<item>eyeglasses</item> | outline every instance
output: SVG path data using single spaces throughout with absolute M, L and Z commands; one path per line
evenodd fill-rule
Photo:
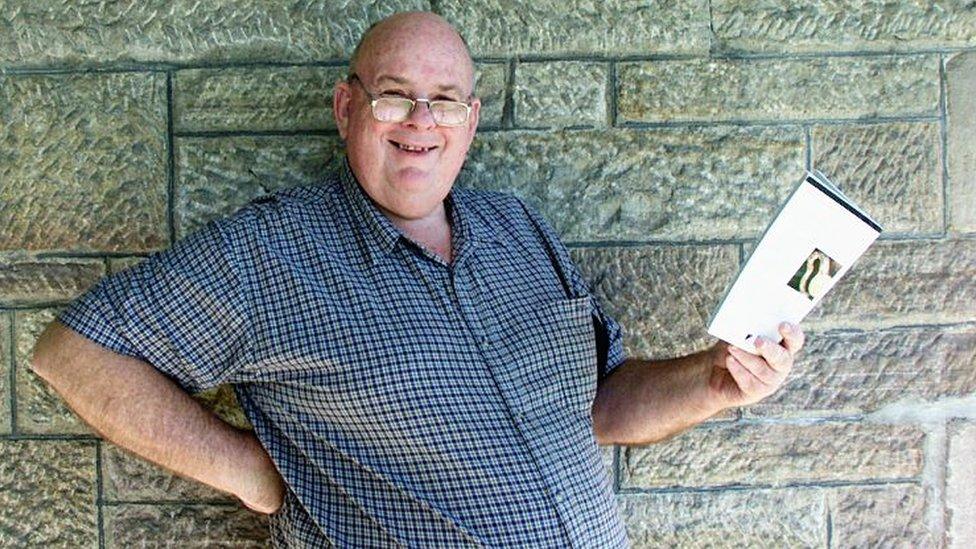
M 419 98 L 415 99 L 407 97 L 389 96 L 375 96 L 367 90 L 365 86 L 356 74 L 349 75 L 348 81 L 356 80 L 371 100 L 371 108 L 374 118 L 381 122 L 390 122 L 397 123 L 407 120 L 420 101 L 426 103 L 435 123 L 440 126 L 454 127 L 464 125 L 467 121 L 472 107 L 468 103 L 446 100 L 431 100 Z

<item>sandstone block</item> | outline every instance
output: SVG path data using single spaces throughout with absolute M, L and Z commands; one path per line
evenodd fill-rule
M 248 548 L 266 548 L 270 543 L 267 518 L 237 505 L 169 505 L 121 504 L 104 507 L 104 512 L 106 548 L 114 548 L 143 546 L 218 546 Z
M 179 239 L 211 219 L 232 213 L 252 199 L 285 187 L 319 183 L 322 171 L 344 153 L 341 141 L 336 137 L 310 136 L 269 136 L 265 137 L 204 138 L 180 138 L 176 145 L 177 180 L 175 221 Z
M 572 256 L 607 312 L 623 327 L 627 355 L 648 358 L 669 358 L 695 352 L 708 346 L 713 338 L 706 333 L 706 322 L 725 289 L 738 269 L 738 248 L 734 245 L 670 246 L 595 248 L 577 248 L 572 250 Z
M 8 65 L 120 63 L 153 61 L 178 62 L 316 61 L 349 56 L 362 33 L 370 24 L 398 11 L 430 9 L 429 2 L 421 0 L 395 0 L 381 3 L 359 0 L 341 2 L 288 0 L 271 4 L 254 0 L 235 1 L 221 0 L 203 3 L 192 0 L 153 0 L 131 4 L 74 4 L 67 6 L 55 0 L 32 2 L 30 8 L 12 10 L 0 23 L 0 63 Z
M 458 0 L 437 2 L 437 11 L 456 26 L 464 36 L 476 56 L 508 56 L 514 54 L 537 53 L 647 54 L 652 53 L 706 53 L 709 47 L 709 16 L 707 3 L 702 0 L 645 4 L 634 4 L 618 0 L 596 3 L 573 0 L 569 2 L 546 0 L 520 4 L 515 10 L 510 3 L 497 0 L 475 3 Z
M 0 172 L 0 249 L 101 251 L 146 250 L 163 247 L 167 241 L 166 218 L 166 85 L 162 73 L 109 73 L 0 76 Z M 12 50 L 0 45 L 0 52 Z M 0 36 L 10 36 L 0 29 Z M 17 10 L 18 15 L 30 10 Z
M 335 128 L 332 106 L 332 93 L 335 84 L 345 77 L 346 69 L 342 67 L 297 66 L 289 67 L 206 69 L 179 70 L 174 76 L 174 122 L 176 131 L 227 131 L 310 130 Z
M 956 421 L 949 424 L 949 438 L 946 486 L 946 502 L 948 526 L 949 547 L 961 549 L 976 546 L 976 472 L 976 423 L 969 421 Z
M 798 120 L 822 118 L 859 118 L 907 115 L 936 115 L 939 97 L 938 59 L 930 55 L 878 57 L 829 57 L 810 59 L 695 59 L 621 63 L 618 67 L 618 122 L 638 122 L 655 123 L 679 121 L 755 119 L 760 120 Z
M 633 548 L 684 547 L 736 548 L 741 547 L 824 547 L 826 543 L 825 504 L 823 495 L 817 489 L 794 489 L 780 490 L 754 490 L 715 492 L 700 492 L 618 495 L 618 505 L 626 525 L 629 540 Z
M 607 65 L 595 62 L 561 61 L 522 63 L 517 66 L 513 96 L 516 126 L 523 127 L 598 126 L 607 126 Z
M 976 286 L 971 283 L 976 277 L 976 240 L 942 240 L 879 241 L 861 257 L 849 273 L 824 299 L 804 324 L 816 329 L 835 327 L 854 327 L 870 329 L 886 325 L 902 325 L 926 323 L 970 322 L 976 319 Z
M 939 4 L 924 2 L 886 2 L 882 0 L 852 0 L 834 1 L 822 0 L 793 4 L 769 2 L 761 3 L 738 0 L 719 0 L 711 4 L 715 34 L 721 49 L 767 51 L 878 50 L 884 51 L 966 46 L 976 44 L 976 9 L 964 2 L 944 2 Z
M 949 229 L 956 232 L 976 232 L 976 151 L 972 145 L 976 140 L 976 95 L 972 94 L 976 86 L 976 51 L 957 55 L 946 62 L 948 135 L 947 155 L 949 179 Z
M 10 399 L 11 389 L 9 386 L 9 374 L 12 358 L 10 346 L 11 330 L 11 313 L 4 312 L 0 312 L 0 434 L 11 433 L 11 422 Z
M 15 312 L 16 356 L 17 428 L 20 432 L 34 434 L 90 434 L 98 436 L 89 426 L 66 405 L 63 399 L 41 378 L 31 370 L 29 363 L 34 345 L 38 337 L 44 329 L 55 317 L 57 311 L 53 309 L 40 309 Z
M 766 424 L 715 424 L 702 426 L 659 444 L 623 448 L 621 455 L 621 488 L 698 487 L 744 485 L 776 486 L 785 484 L 908 478 L 918 476 L 922 470 L 925 434 L 915 426 L 832 422 L 806 425 Z
M 98 547 L 97 513 L 95 505 L 97 496 L 96 475 L 96 451 L 94 442 L 58 441 L 8 441 L 0 441 L 0 547 Z
M 505 100 L 506 86 L 508 71 L 508 65 L 504 63 L 475 63 L 475 93 L 481 101 L 480 119 L 479 127 L 499 127 L 502 123 L 502 119 Z
M 941 536 L 930 533 L 926 526 L 926 497 L 924 488 L 917 485 L 893 485 L 889 486 L 867 486 L 836 489 L 828 492 L 827 503 L 831 517 L 832 527 L 829 547 L 841 548 L 856 547 L 937 547 Z
M 806 346 L 783 388 L 766 400 L 745 409 L 747 415 L 771 416 L 849 415 L 874 411 L 884 406 L 901 402 L 929 401 L 944 397 L 968 396 L 976 390 L 976 370 L 972 366 L 976 361 L 976 329 L 966 326 L 954 327 L 908 328 L 861 332 L 810 333 Z
M 902 123 L 860 126 L 817 126 L 812 131 L 813 166 L 827 175 L 854 201 L 880 223 L 886 232 L 942 233 L 944 214 L 940 129 L 937 122 L 927 123 Z
M 95 259 L 59 260 L 32 260 L 28 259 L 8 261 L 0 259 L 0 303 L 18 305 L 29 303 L 40 303 L 69 300 L 79 295 L 96 282 L 105 272 L 104 262 Z
M 647 130 L 599 130 L 544 132 L 494 132 L 480 135 L 475 141 L 461 176 L 463 185 L 513 192 L 541 211 L 566 241 L 605 240 L 691 240 L 747 237 L 762 230 L 804 170 L 804 139 L 799 128 L 758 128 L 712 127 Z

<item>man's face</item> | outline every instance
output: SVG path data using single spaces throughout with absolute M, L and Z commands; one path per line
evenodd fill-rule
M 347 154 L 354 172 L 367 193 L 388 213 L 402 219 L 422 219 L 434 212 L 449 191 L 463 163 L 477 126 L 480 104 L 477 99 L 471 99 L 472 108 L 466 124 L 458 127 L 437 126 L 426 103 L 418 103 L 405 121 L 397 123 L 378 122 L 372 114 L 367 89 L 375 97 L 384 95 L 467 102 L 471 93 L 471 67 L 465 53 L 461 57 L 457 48 L 437 43 L 437 37 L 426 37 L 415 29 L 412 33 L 378 39 L 369 52 L 374 52 L 358 64 L 357 71 L 359 82 L 344 82 L 337 85 L 334 106 L 339 132 L 346 142 Z

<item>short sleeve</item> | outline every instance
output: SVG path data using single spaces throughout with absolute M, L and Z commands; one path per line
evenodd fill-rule
M 573 261 L 568 251 L 548 222 L 536 211 L 520 199 L 517 199 L 552 251 L 559 268 L 565 277 L 570 289 L 576 297 L 589 296 L 594 325 L 595 339 L 598 361 L 598 381 L 600 382 L 625 361 L 622 329 L 616 320 L 605 312 L 599 299 L 593 292 L 579 269 Z
M 229 381 L 237 370 L 248 362 L 251 351 L 251 318 L 245 290 L 219 222 L 213 222 L 182 240 L 168 250 L 154 254 L 137 265 L 102 279 L 87 292 L 68 306 L 57 318 L 61 323 L 110 350 L 146 361 L 173 380 L 187 392 L 196 393 Z

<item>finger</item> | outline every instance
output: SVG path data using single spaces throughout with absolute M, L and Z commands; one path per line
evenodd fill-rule
M 779 326 L 779 332 L 783 335 L 784 339 L 783 344 L 793 357 L 802 349 L 805 341 L 805 335 L 798 325 L 784 322 Z
M 752 354 L 737 348 L 730 348 L 730 352 L 737 361 L 756 378 L 761 381 L 763 385 L 770 386 L 776 384 L 777 372 L 769 366 L 763 358 Z
M 792 354 L 783 346 L 775 343 L 763 337 L 758 337 L 755 344 L 766 364 L 765 365 L 778 373 L 783 374 L 788 373 L 792 366 L 793 362 Z
M 740 390 L 744 395 L 754 395 L 766 391 L 766 385 L 746 368 L 742 363 L 733 356 L 729 355 L 726 359 L 727 370 L 729 371 Z

